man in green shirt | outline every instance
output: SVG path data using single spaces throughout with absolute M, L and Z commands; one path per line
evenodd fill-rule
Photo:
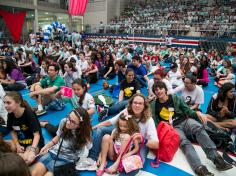
M 63 78 L 58 75 L 59 69 L 60 69 L 58 65 L 49 65 L 48 70 L 48 76 L 36 83 L 31 86 L 29 96 L 33 98 L 37 101 L 38 105 L 38 108 L 36 112 L 37 115 L 42 115 L 46 113 L 43 106 L 48 106 L 48 108 L 55 110 L 61 110 L 64 108 L 64 104 L 62 100 L 60 99 L 55 98 L 55 93 L 60 90 L 60 87 L 65 85 Z

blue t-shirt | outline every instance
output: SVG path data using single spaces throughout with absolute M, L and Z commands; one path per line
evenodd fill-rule
M 129 64 L 128 67 L 128 68 L 132 68 L 134 71 L 135 75 L 139 76 L 143 76 L 147 75 L 147 71 L 144 65 L 142 64 L 141 63 L 139 67 L 134 66 L 133 64 Z

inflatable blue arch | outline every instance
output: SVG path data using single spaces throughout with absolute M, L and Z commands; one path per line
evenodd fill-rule
M 54 30 L 56 28 L 58 28 L 62 30 L 65 35 L 66 33 L 67 35 L 68 31 L 65 25 L 60 23 L 56 21 L 57 22 L 54 22 L 49 26 L 48 27 L 44 32 L 44 41 L 47 42 L 48 42 L 50 36 L 53 29 Z

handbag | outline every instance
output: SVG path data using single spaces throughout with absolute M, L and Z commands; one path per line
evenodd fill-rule
M 64 139 L 62 137 L 62 140 L 59 146 L 57 154 L 55 159 L 54 166 L 54 170 L 53 172 L 54 176 L 75 176 L 80 174 L 76 174 L 75 163 L 76 162 L 70 162 L 63 165 L 55 166 L 57 160 L 59 155 L 62 144 Z
M 135 135 L 131 136 L 126 146 L 124 151 L 121 156 L 122 159 L 121 160 L 119 164 L 119 169 L 118 167 L 119 172 L 122 172 L 124 169 L 126 173 L 129 173 L 135 170 L 137 170 L 143 168 L 143 162 L 141 157 L 140 156 L 140 151 L 139 149 L 139 153 L 135 155 L 132 155 L 128 157 L 124 158 L 122 158 L 128 151 L 130 147 L 131 143 L 133 140 L 135 136 L 139 135 L 141 134 L 133 134 Z M 142 139 L 142 144 L 143 146 L 144 142 Z

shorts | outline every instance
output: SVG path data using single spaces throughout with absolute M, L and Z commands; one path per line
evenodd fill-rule
M 54 170 L 54 165 L 56 157 L 56 155 L 50 152 L 48 152 L 48 153 L 44 155 L 40 158 L 38 159 L 38 163 L 39 162 L 43 163 L 45 167 L 46 167 L 48 171 L 53 172 Z M 70 162 L 59 158 L 58 158 L 56 162 L 55 166 L 65 165 L 66 164 Z

